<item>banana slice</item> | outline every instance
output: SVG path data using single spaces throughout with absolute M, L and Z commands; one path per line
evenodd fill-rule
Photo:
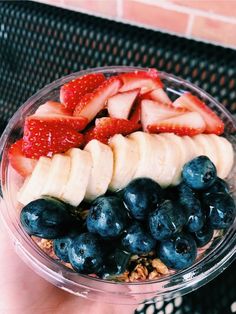
M 176 162 L 175 167 L 176 165 L 176 171 L 171 184 L 174 185 L 176 185 L 180 183 L 181 179 L 181 174 L 183 166 L 186 163 L 188 156 L 185 143 L 184 142 L 182 139 L 182 137 L 174 134 L 175 133 L 163 133 L 159 135 L 165 138 L 168 143 L 175 151 L 175 156 Z
M 192 137 L 192 138 L 195 143 L 203 150 L 203 155 L 207 156 L 214 164 L 218 170 L 218 168 L 219 160 L 216 146 L 212 138 L 207 134 L 201 134 L 197 135 Z
M 25 181 L 23 185 L 19 191 L 17 197 L 18 201 L 24 205 L 26 205 L 30 202 L 38 198 L 42 195 L 42 191 L 47 180 L 51 165 L 52 162 L 50 158 L 44 157 L 40 157 L 31 175 Z
M 203 155 L 204 153 L 202 146 L 198 145 L 197 144 L 192 138 L 193 137 L 187 136 L 183 136 L 182 139 L 184 142 L 185 147 L 187 154 L 186 162 L 187 162 L 198 156 Z
M 84 151 L 91 153 L 92 162 L 92 166 L 88 183 L 86 191 L 85 198 L 89 200 L 92 200 L 101 195 L 105 193 L 107 190 L 112 177 L 113 167 L 113 156 L 111 148 L 107 145 L 104 144 L 97 140 L 92 140 L 85 146 Z
M 42 195 L 47 195 L 52 196 L 57 198 L 61 198 L 67 182 L 69 176 L 70 170 L 70 157 L 62 154 L 55 154 L 54 156 L 53 154 L 51 165 L 45 185 L 43 189 L 42 190 Z
M 125 137 L 120 134 L 117 134 L 111 138 L 109 144 L 113 152 L 114 158 L 113 174 L 109 187 L 110 190 L 118 190 L 124 188 L 134 177 L 135 172 L 137 168 L 139 159 L 138 145 L 137 145 L 135 140 Z
M 77 148 L 72 148 L 65 153 L 70 158 L 71 162 L 70 170 L 67 182 L 61 198 L 65 201 L 69 203 L 74 206 L 78 206 L 81 202 L 84 199 L 89 179 L 92 166 L 92 159 L 90 153 Z
M 212 134 L 207 135 L 214 141 L 216 147 L 218 159 L 219 160 L 217 170 L 217 175 L 222 179 L 226 178 L 229 174 L 233 166 L 234 160 L 234 153 L 232 144 L 225 138 Z

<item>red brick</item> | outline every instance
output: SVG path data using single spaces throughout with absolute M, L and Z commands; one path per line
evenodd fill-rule
M 127 20 L 133 21 L 137 23 L 141 23 L 153 27 L 162 29 L 173 32 L 179 33 L 183 34 L 186 30 L 188 21 L 188 15 L 180 12 L 176 12 L 172 10 L 166 9 L 158 6 L 158 4 L 153 5 L 145 3 L 141 3 L 134 0 L 124 0 L 123 5 L 123 18 Z
M 215 13 L 226 16 L 231 16 L 236 18 L 236 1 L 234 0 L 183 0 L 169 0 L 170 2 L 184 6 L 193 8 L 201 10 L 206 12 L 206 11 Z
M 236 46 L 236 24 L 223 22 L 218 20 L 215 20 L 207 17 L 203 17 L 197 16 L 199 17 L 195 17 L 192 30 L 192 34 L 190 34 L 194 37 L 198 37 L 199 39 L 203 39 L 217 42 L 221 44 Z
M 63 0 L 63 3 L 64 7 L 69 7 L 79 11 L 80 10 L 84 10 L 93 13 L 105 15 L 109 17 L 113 17 L 116 16 L 116 0 Z

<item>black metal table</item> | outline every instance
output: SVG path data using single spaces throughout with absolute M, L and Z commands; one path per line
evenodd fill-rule
M 109 65 L 129 65 L 155 67 L 161 70 L 175 74 L 196 84 L 207 91 L 229 109 L 232 113 L 236 113 L 236 51 L 234 50 L 197 42 L 157 32 L 93 17 L 86 15 L 44 5 L 28 2 L 0 2 L 0 130 L 2 131 L 9 119 L 20 105 L 30 96 L 46 84 L 66 74 L 88 68 Z M 186 313 L 197 314 L 223 314 L 232 313 L 231 306 L 236 300 L 236 289 L 235 284 L 236 272 L 235 263 L 222 274 L 210 283 L 194 292 L 170 302 L 153 305 L 139 307 L 137 313 L 149 313 L 182 314 Z

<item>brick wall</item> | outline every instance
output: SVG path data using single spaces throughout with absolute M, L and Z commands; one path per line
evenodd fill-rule
M 66 8 L 91 14 L 146 27 L 183 36 L 226 46 L 236 49 L 236 0 L 40 0 L 40 2 L 46 3 Z

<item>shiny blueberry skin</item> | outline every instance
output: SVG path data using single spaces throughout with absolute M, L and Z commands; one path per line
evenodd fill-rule
M 188 186 L 193 189 L 198 190 L 203 190 L 208 188 L 212 185 L 213 185 L 216 179 L 216 168 L 215 166 L 207 156 L 199 156 L 186 163 L 183 168 L 182 175 L 183 179 Z
M 170 200 L 165 200 L 161 205 L 157 207 L 157 209 L 149 214 L 149 227 L 151 234 L 156 240 L 160 240 L 167 239 L 171 237 L 176 233 L 180 232 L 182 228 L 187 222 L 187 218 L 184 212 L 178 203 L 176 203 Z
M 72 266 L 77 272 L 87 274 L 97 274 L 100 270 L 102 266 L 104 261 L 104 257 L 102 245 L 100 238 L 96 235 L 91 233 L 84 233 L 74 238 L 73 237 L 73 241 L 69 247 L 68 252 L 69 260 Z
M 121 241 L 122 244 L 125 249 L 129 252 L 133 254 L 143 254 L 148 253 L 154 249 L 156 245 L 156 241 L 150 234 L 140 223 L 136 222 L 134 222 L 127 230 L 124 236 Z
M 50 239 L 54 239 L 65 235 L 68 231 L 73 222 L 73 220 L 68 210 L 68 205 L 63 202 L 50 197 L 44 197 L 31 202 L 22 209 L 20 216 L 20 220 L 23 227 L 28 234 L 43 238 Z
M 197 253 L 197 248 L 196 243 L 191 235 L 187 234 L 180 233 L 170 239 L 162 241 L 159 245 L 157 251 L 157 255 L 166 266 L 177 270 L 186 268 L 192 265 L 196 259 Z
M 197 247 L 202 247 L 209 243 L 212 238 L 214 233 L 214 229 L 212 227 L 207 224 L 205 224 L 200 230 L 192 234 L 197 245 Z
M 128 220 L 128 213 L 121 199 L 115 196 L 101 196 L 96 199 L 92 204 L 89 211 L 86 221 L 88 230 L 93 233 L 99 234 L 102 237 L 107 238 L 111 238 L 119 236 L 124 230 L 127 224 Z
M 207 218 L 210 226 L 214 229 L 226 229 L 230 227 L 233 223 L 236 215 L 236 209 L 235 204 L 233 199 L 229 194 L 223 193 L 213 193 L 215 194 L 210 194 L 204 198 L 203 202 L 204 204 L 205 209 L 207 213 Z
M 208 189 L 204 191 L 203 190 L 204 195 L 208 195 L 209 194 L 222 192 L 223 193 L 229 193 L 229 187 L 227 183 L 222 179 L 218 177 L 217 177 L 213 185 Z
M 185 228 L 190 232 L 195 232 L 199 230 L 203 227 L 205 220 L 205 214 L 202 208 L 201 203 L 192 190 L 189 186 L 183 183 L 182 183 L 178 186 L 179 198 L 179 202 L 182 206 L 188 218 Z
M 131 215 L 138 220 L 143 220 L 147 218 L 149 213 L 150 212 L 155 209 L 157 205 L 161 203 L 162 197 L 162 190 L 159 184 L 151 179 L 147 178 L 137 178 L 129 183 L 123 190 L 123 198 L 124 202 L 130 211 Z
M 63 261 L 68 263 L 69 262 L 68 251 L 69 248 L 72 243 L 74 238 L 80 234 L 80 230 L 73 229 L 68 232 L 66 236 L 56 239 L 53 242 L 53 248 L 56 255 L 59 259 Z
M 104 263 L 99 274 L 99 276 L 103 278 L 104 279 L 112 279 L 112 276 L 116 276 L 121 274 L 124 273 L 127 268 L 130 258 L 131 254 L 119 248 L 113 249 L 113 252 L 105 258 Z

